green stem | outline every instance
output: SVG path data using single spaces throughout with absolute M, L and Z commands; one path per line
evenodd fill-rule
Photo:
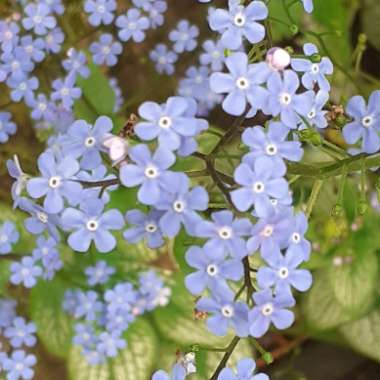
M 316 180 L 314 183 L 310 197 L 306 208 L 306 212 L 305 213 L 307 218 L 309 218 L 311 214 L 314 207 L 323 184 L 323 181 L 321 180 Z

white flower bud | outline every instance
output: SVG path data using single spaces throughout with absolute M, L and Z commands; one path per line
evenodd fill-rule
M 108 149 L 108 154 L 114 165 L 121 162 L 123 160 L 124 160 L 127 155 L 128 151 L 128 144 L 126 140 L 120 137 L 112 135 L 111 135 L 105 139 L 102 144 L 104 147 Z
M 285 50 L 284 49 L 275 47 L 269 50 L 266 57 L 266 60 L 269 66 L 271 66 L 274 70 L 278 71 L 283 70 L 287 67 L 288 67 L 291 61 L 291 58 L 289 53 Z

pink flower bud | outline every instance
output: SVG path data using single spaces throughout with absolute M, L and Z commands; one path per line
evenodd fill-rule
M 266 60 L 268 64 L 272 68 L 277 71 L 284 70 L 290 64 L 291 60 L 290 54 L 285 50 L 284 49 L 275 47 L 269 50 L 266 57 Z
M 108 136 L 103 142 L 103 146 L 108 149 L 108 155 L 115 165 L 116 164 L 123 160 L 127 156 L 128 150 L 128 144 L 126 140 L 120 137 L 112 135 Z

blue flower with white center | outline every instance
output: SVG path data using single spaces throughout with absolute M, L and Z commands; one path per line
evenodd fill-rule
M 150 24 L 149 20 L 146 16 L 142 16 L 140 11 L 137 9 L 131 8 L 133 9 L 129 9 L 125 15 L 118 16 L 116 20 L 116 26 L 120 29 L 118 35 L 121 40 L 125 42 L 131 39 L 137 43 L 142 42 L 145 38 L 145 30 L 149 28 Z
M 112 130 L 113 126 L 112 120 L 106 116 L 99 116 L 93 125 L 89 124 L 84 120 L 77 120 L 70 126 L 67 132 L 67 136 L 62 144 L 64 154 L 76 159 L 80 158 L 80 165 L 82 169 L 94 169 L 102 163 L 100 152 L 104 150 L 102 143 Z
M 256 21 L 266 20 L 269 11 L 263 1 L 253 1 L 246 7 L 241 4 L 240 0 L 229 0 L 229 11 L 222 9 L 217 9 L 209 16 L 209 24 L 211 29 L 221 34 L 221 42 L 225 48 L 235 50 L 241 48 L 243 41 L 243 37 L 247 39 L 251 44 L 255 44 L 263 40 L 265 36 L 265 27 Z
M 164 18 L 163 13 L 165 13 L 166 12 L 168 7 L 166 1 L 156 0 L 152 4 L 148 11 L 148 16 L 150 24 L 150 28 L 155 29 L 160 26 L 164 25 Z
M 303 5 L 306 12 L 311 13 L 313 12 L 313 0 L 302 0 Z
M 84 318 L 88 321 L 95 321 L 98 313 L 103 310 L 103 303 L 98 300 L 98 294 L 94 291 L 91 290 L 86 292 L 78 291 L 77 298 L 78 302 L 74 312 L 75 319 Z
M 257 278 L 258 284 L 262 290 L 263 289 L 274 287 L 275 293 L 277 294 L 283 292 L 291 293 L 291 287 L 295 288 L 296 290 L 304 292 L 310 288 L 312 283 L 312 277 L 310 271 L 303 269 L 298 269 L 298 267 L 304 260 L 304 254 L 289 247 L 284 256 L 279 249 L 274 249 L 270 257 L 265 258 L 265 260 L 270 267 L 261 267 L 257 273 Z
M 45 94 L 38 94 L 35 98 L 31 99 L 28 99 L 27 104 L 32 110 L 31 115 L 32 119 L 37 120 L 49 120 L 52 116 L 52 102 L 50 102 L 47 98 Z
M 184 226 L 188 234 L 194 235 L 197 223 L 202 220 L 197 211 L 203 211 L 207 209 L 208 205 L 208 193 L 203 187 L 197 186 L 189 190 L 189 180 L 187 176 L 180 176 L 177 182 L 172 184 L 171 188 L 155 203 L 155 207 L 159 210 L 164 211 L 159 223 L 161 230 L 170 238 L 172 238 L 178 234 L 183 223 Z
M 223 249 L 232 256 L 241 259 L 247 255 L 246 244 L 244 238 L 250 234 L 251 224 L 249 220 L 245 218 L 239 219 L 238 218 L 234 219 L 233 212 L 226 210 L 211 213 L 212 221 L 201 221 L 196 227 L 196 235 L 203 238 L 208 238 L 208 247 L 213 250 L 221 250 Z
M 229 368 L 223 368 L 218 377 L 218 380 L 269 380 L 269 378 L 266 374 L 260 373 L 253 375 L 256 368 L 256 364 L 254 360 L 250 358 L 245 358 L 240 360 L 237 364 L 237 372 L 236 372 Z
M 63 79 L 57 79 L 53 81 L 52 86 L 54 90 L 51 95 L 51 99 L 54 101 L 61 101 L 64 107 L 68 109 L 71 109 L 75 99 L 80 99 L 82 92 L 79 87 L 75 87 L 76 75 L 71 73 L 70 73 Z
M 55 17 L 51 15 L 51 9 L 45 4 L 40 2 L 36 4 L 32 3 L 27 5 L 24 10 L 26 17 L 22 19 L 22 24 L 26 30 L 32 30 L 38 35 L 45 35 L 49 29 L 53 29 L 57 23 Z
M 131 243 L 136 243 L 144 239 L 149 248 L 156 249 L 164 244 L 163 233 L 159 225 L 159 221 L 164 212 L 153 209 L 147 214 L 145 214 L 141 211 L 136 209 L 137 210 L 131 210 L 127 212 L 125 217 L 128 224 L 134 225 L 134 226 L 126 230 L 123 235 L 126 240 Z
M 67 56 L 68 58 L 62 61 L 62 65 L 64 68 L 68 73 L 77 74 L 84 78 L 88 78 L 90 74 L 90 70 L 89 69 L 86 65 L 87 61 L 87 59 L 84 53 L 80 51 L 79 52 L 74 48 L 70 48 L 67 52 Z
M 326 116 L 327 111 L 323 110 L 323 108 L 329 100 L 329 94 L 321 90 L 316 94 L 314 101 L 310 110 L 307 114 L 304 120 L 300 118 L 300 124 L 299 129 L 303 129 L 309 126 L 314 126 L 318 128 L 323 129 L 328 126 L 328 122 Z
M 1 226 L 0 224 L 0 254 L 6 254 L 10 253 L 12 249 L 12 245 L 17 243 L 19 239 L 20 236 L 18 230 L 17 232 L 16 226 L 13 222 L 9 221 L 5 221 Z
M 286 248 L 288 245 L 289 236 L 291 235 L 292 211 L 290 207 L 281 209 L 281 211 L 270 216 L 269 217 L 261 218 L 258 221 L 253 227 L 251 231 L 251 236 L 247 243 L 247 248 L 250 255 L 260 249 L 261 256 L 265 258 L 269 256 L 274 249 L 279 248 Z
M 0 21 L 0 38 L 1 48 L 3 52 L 7 52 L 12 51 L 17 44 L 18 42 L 20 29 L 17 23 L 13 22 Z
M 96 342 L 96 337 L 94 329 L 91 324 L 85 323 L 79 323 L 74 326 L 75 333 L 72 340 L 75 345 L 78 345 L 83 347 L 83 349 L 87 349 L 93 346 Z
M 34 97 L 34 92 L 39 86 L 39 82 L 36 77 L 16 79 L 11 77 L 7 79 L 7 84 L 11 91 L 10 97 L 14 102 L 20 102 L 23 98 L 26 102 Z
M 260 126 L 245 129 L 242 135 L 242 142 L 250 148 L 250 153 L 245 156 L 250 162 L 250 158 L 266 157 L 272 161 L 273 165 L 279 172 L 283 173 L 286 169 L 284 165 L 284 159 L 291 161 L 300 161 L 303 154 L 303 150 L 300 142 L 296 141 L 286 141 L 287 137 L 289 134 L 289 128 L 278 122 L 271 122 L 266 130 Z
M 238 116 L 245 112 L 248 104 L 255 109 L 263 108 L 268 96 L 267 90 L 258 85 L 263 83 L 260 78 L 255 76 L 255 66 L 248 63 L 248 56 L 244 53 L 234 53 L 227 57 L 225 63 L 230 73 L 213 73 L 210 78 L 210 85 L 212 90 L 218 94 L 228 93 L 222 104 L 224 111 L 232 115 Z
M 224 64 L 226 58 L 224 52 L 224 47 L 220 40 L 216 42 L 210 40 L 206 40 L 203 44 L 203 52 L 200 56 L 199 60 L 202 65 L 210 65 L 212 71 L 222 71 Z
M 172 75 L 175 70 L 174 64 L 178 58 L 177 54 L 169 50 L 167 46 L 163 44 L 157 44 L 154 49 L 150 51 L 149 56 L 152 61 L 156 63 L 155 65 L 156 71 L 160 74 L 166 73 L 168 75 Z
M 87 283 L 91 286 L 93 286 L 99 284 L 103 284 L 107 283 L 109 279 L 115 272 L 115 268 L 108 266 L 106 262 L 104 261 L 99 261 L 93 266 L 88 267 L 85 269 L 85 273 L 87 277 Z
M 271 289 L 266 289 L 261 291 L 254 293 L 252 297 L 254 301 L 255 305 L 249 313 L 249 332 L 251 336 L 258 338 L 264 335 L 268 330 L 272 322 L 277 329 L 285 329 L 291 326 L 294 321 L 294 314 L 290 311 L 286 309 L 295 305 L 295 301 L 291 294 L 287 292 L 279 292 L 274 296 Z
M 41 260 L 42 263 L 45 269 L 51 267 L 53 263 L 57 265 L 56 262 L 60 262 L 59 254 L 57 248 L 57 241 L 51 237 L 46 238 L 43 236 L 39 236 L 36 241 L 37 247 L 33 250 L 32 255 L 35 260 Z
M 27 190 L 30 196 L 37 199 L 45 196 L 44 203 L 44 208 L 46 212 L 52 214 L 61 212 L 64 207 L 64 202 L 63 198 L 67 199 L 70 205 L 76 205 L 80 198 L 80 194 L 82 190 L 80 183 L 73 181 L 73 177 L 79 170 L 79 165 L 77 161 L 71 157 L 67 156 L 58 161 L 51 151 L 46 151 L 39 156 L 38 161 L 38 168 L 43 176 L 32 178 L 27 182 Z
M 234 173 L 234 179 L 241 187 L 231 192 L 231 197 L 234 204 L 239 211 L 246 211 L 254 206 L 255 212 L 259 217 L 270 216 L 274 210 L 270 199 L 280 199 L 287 196 L 289 189 L 287 181 L 282 177 L 285 173 L 286 166 L 277 166 L 275 162 L 265 156 L 254 159 L 247 159 L 237 167 Z
M 189 106 L 187 99 L 180 97 L 170 97 L 163 106 L 153 102 L 144 102 L 139 108 L 139 116 L 146 121 L 137 123 L 134 130 L 137 136 L 142 139 L 148 141 L 157 138 L 161 148 L 169 150 L 175 150 L 179 148 L 180 144 L 180 137 L 191 137 L 196 135 L 198 123 L 198 119 L 191 117 L 187 117 L 186 113 Z
M 2 365 L 3 369 L 7 372 L 7 379 L 12 380 L 24 379 L 28 380 L 33 378 L 34 374 L 34 370 L 32 368 L 36 363 L 37 361 L 35 356 L 31 354 L 27 354 L 22 350 L 15 350 L 9 357 L 5 357 L 3 361 L 2 360 Z
M 15 300 L 11 299 L 4 298 L 0 298 L 0 328 L 5 328 L 9 326 L 11 326 L 12 322 L 16 317 L 16 311 L 17 303 Z
M 17 126 L 16 125 L 11 119 L 12 115 L 8 112 L 0 112 L 0 143 L 4 143 L 8 141 L 10 136 L 15 134 L 17 130 Z
M 178 93 L 184 97 L 191 97 L 197 100 L 204 98 L 204 94 L 209 88 L 209 79 L 210 71 L 208 67 L 202 66 L 198 67 L 192 66 L 187 69 L 186 74 L 186 78 L 180 81 Z
M 191 267 L 196 269 L 196 271 L 186 276 L 185 280 L 185 284 L 187 288 L 192 294 L 197 295 L 201 294 L 206 288 L 210 289 L 212 293 L 222 294 L 226 292 L 230 292 L 227 282 L 227 280 L 237 281 L 241 279 L 244 273 L 243 266 L 241 260 L 235 259 L 227 259 L 225 249 L 210 249 L 208 243 L 202 248 L 195 246 L 191 247 L 186 253 L 186 261 Z
M 156 371 L 153 375 L 151 380 L 185 380 L 186 374 L 187 374 L 185 368 L 180 364 L 175 364 L 170 375 L 166 372 L 162 370 Z
M 62 215 L 62 224 L 65 230 L 72 231 L 68 238 L 68 243 L 73 250 L 80 252 L 88 252 L 91 242 L 93 241 L 97 250 L 101 253 L 105 253 L 110 251 L 116 247 L 116 240 L 110 231 L 123 229 L 124 221 L 122 214 L 118 210 L 114 209 L 108 210 L 104 212 L 104 203 L 100 200 L 96 198 L 90 198 L 80 204 L 80 209 L 69 208 L 65 209 Z
M 97 349 L 100 353 L 109 357 L 116 357 L 119 350 L 126 348 L 126 342 L 120 335 L 120 331 L 114 331 L 112 332 L 104 332 L 100 333 L 98 338 Z
M 151 8 L 156 0 L 132 0 L 133 5 L 145 11 L 146 12 L 148 12 Z
M 23 49 L 30 59 L 36 62 L 41 62 L 45 57 L 45 53 L 44 51 L 45 47 L 45 43 L 43 39 L 42 38 L 38 38 L 34 39 L 31 35 L 27 35 L 22 37 L 21 36 L 20 45 L 22 49 Z
M 173 30 L 169 33 L 169 40 L 173 42 L 173 48 L 176 53 L 182 53 L 185 51 L 189 52 L 194 50 L 197 46 L 197 38 L 199 35 L 199 30 L 197 26 L 190 24 L 188 20 L 180 20 L 177 25 L 177 28 Z
M 27 288 L 31 288 L 35 286 L 37 281 L 36 278 L 41 277 L 43 272 L 41 267 L 36 264 L 35 259 L 29 256 L 27 256 L 22 258 L 21 262 L 15 262 L 11 264 L 10 269 L 11 274 L 10 277 L 10 282 L 15 285 L 23 284 Z
M 112 66 L 116 65 L 118 58 L 117 56 L 122 53 L 122 46 L 120 42 L 114 40 L 112 34 L 106 33 L 100 36 L 98 42 L 94 42 L 90 45 L 89 49 L 93 56 L 93 62 L 98 65 L 106 64 L 108 66 Z
M 380 111 L 379 107 L 380 97 L 380 91 L 375 91 L 370 95 L 367 106 L 365 100 L 362 96 L 353 96 L 348 102 L 346 108 L 346 114 L 354 119 L 343 128 L 343 136 L 348 144 L 356 144 L 361 138 L 362 142 L 361 147 L 364 152 L 369 153 L 376 153 L 380 148 L 380 139 L 378 134 L 380 130 Z
M 230 292 L 224 292 L 223 295 L 214 295 L 214 298 L 210 298 L 202 297 L 196 304 L 196 309 L 205 312 L 213 314 L 207 319 L 207 327 L 212 333 L 218 336 L 223 336 L 227 335 L 229 328 L 233 329 L 235 334 L 240 337 L 248 337 L 248 312 L 249 310 L 247 304 L 240 302 L 234 302 L 234 294 L 231 290 Z
M 304 87 L 307 89 L 313 90 L 316 84 L 317 84 L 320 90 L 327 92 L 329 92 L 331 88 L 329 83 L 325 76 L 333 74 L 333 65 L 330 59 L 324 56 L 319 63 L 314 63 L 308 59 L 300 58 L 292 58 L 291 63 L 292 69 L 298 72 L 304 72 L 301 80 Z M 319 53 L 317 48 L 314 44 L 308 43 L 305 44 L 303 49 L 305 55 L 310 57 Z
M 41 2 L 47 5 L 52 13 L 56 13 L 57 15 L 61 15 L 63 14 L 65 9 L 62 3 L 62 0 L 42 0 L 39 2 Z
M 291 224 L 290 231 L 290 237 L 288 243 L 288 247 L 295 251 L 300 255 L 302 255 L 305 261 L 309 260 L 311 249 L 311 243 L 303 236 L 306 234 L 308 227 L 308 222 L 304 212 L 300 212 L 294 216 Z
M 158 147 L 152 156 L 147 145 L 140 144 L 131 148 L 129 152 L 129 157 L 133 163 L 124 165 L 120 169 L 120 179 L 122 184 L 127 187 L 134 187 L 139 186 L 137 197 L 140 202 L 147 205 L 153 205 L 159 200 L 163 193 L 172 187 L 173 183 L 175 183 L 182 174 L 166 170 L 173 165 L 176 159 L 174 155 L 171 151 Z
M 45 39 L 45 49 L 47 53 L 52 53 L 56 54 L 56 53 L 60 52 L 62 46 L 61 46 L 65 38 L 65 36 L 61 28 L 58 27 L 53 29 L 53 30 L 46 34 Z
M 1 57 L 2 61 L 4 62 L 2 68 L 8 73 L 10 78 L 18 80 L 25 78 L 28 74 L 30 72 L 34 69 L 34 65 L 26 53 L 24 49 L 20 47 L 16 47 L 15 49 L 7 53 L 4 53 Z
M 55 214 L 51 214 L 46 212 L 43 207 L 40 206 L 25 198 L 21 198 L 19 204 L 20 209 L 29 213 L 31 216 L 25 219 L 24 224 L 27 231 L 35 235 L 38 235 L 42 233 L 46 230 L 56 241 L 60 241 L 60 235 L 58 231 L 58 226 L 60 226 L 60 218 Z
M 113 289 L 109 289 L 105 292 L 104 297 L 106 304 L 107 310 L 110 317 L 117 314 L 118 312 L 122 312 L 126 314 L 131 312 L 133 305 L 136 301 L 137 295 L 131 283 L 126 282 L 118 283 Z
M 306 117 L 312 106 L 314 99 L 314 91 L 308 91 L 301 94 L 296 94 L 296 91 L 300 88 L 300 83 L 297 74 L 291 70 L 285 70 L 282 75 L 278 72 L 274 72 L 269 78 L 267 82 L 267 88 L 269 92 L 268 103 L 264 110 L 265 113 L 269 115 L 276 116 L 280 115 L 281 121 L 290 128 L 296 128 L 300 119 L 300 115 Z
M 116 9 L 116 5 L 117 5 L 115 0 L 87 0 L 84 4 L 84 11 L 89 14 L 88 21 L 93 26 L 98 26 L 102 24 L 107 25 L 111 24 L 114 19 L 114 13 Z
M 35 345 L 37 340 L 35 336 L 36 331 L 36 327 L 34 323 L 30 322 L 31 323 L 26 323 L 25 319 L 21 317 L 18 317 L 13 320 L 12 324 L 4 330 L 4 336 L 10 340 L 11 346 L 15 348 L 19 348 L 24 345 L 31 347 Z
M 129 326 L 135 319 L 135 306 L 134 305 L 132 311 L 127 313 L 123 310 L 118 310 L 115 312 L 111 312 L 107 311 L 106 316 L 106 321 L 105 326 L 108 331 L 123 331 L 127 330 Z M 137 313 L 136 313 L 137 316 L 139 314 Z

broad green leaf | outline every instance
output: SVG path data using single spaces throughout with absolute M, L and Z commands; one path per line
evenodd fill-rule
M 202 133 L 197 137 L 197 141 L 199 146 L 198 151 L 203 154 L 209 154 L 217 144 L 220 140 L 222 138 L 216 135 L 217 134 L 211 133 L 209 130 Z M 211 126 L 208 128 L 212 129 L 213 127 Z
M 62 304 L 65 288 L 64 284 L 57 276 L 53 281 L 49 282 L 45 281 L 41 281 L 31 290 L 30 301 L 30 314 L 37 327 L 37 334 L 39 338 L 50 353 L 56 356 L 64 358 L 68 355 L 71 346 L 72 330 L 72 321 L 68 315 L 62 310 Z
M 93 108 L 88 105 L 83 99 L 78 99 L 74 104 L 74 114 L 77 120 L 78 119 L 82 119 L 86 121 L 91 124 L 94 123 L 98 115 Z
M 0 295 L 5 293 L 6 291 L 7 285 L 9 281 L 10 272 L 9 268 L 11 263 L 11 261 L 3 259 L 1 259 L 0 264 Z
M 380 352 L 379 348 L 380 336 L 380 310 L 376 309 L 362 319 L 344 325 L 339 330 L 343 336 L 353 349 L 375 360 L 380 361 Z
M 186 173 L 203 170 L 206 168 L 204 161 L 196 157 L 191 156 L 189 157 L 178 157 L 176 161 L 176 162 L 170 170 L 182 172 L 188 172 Z

